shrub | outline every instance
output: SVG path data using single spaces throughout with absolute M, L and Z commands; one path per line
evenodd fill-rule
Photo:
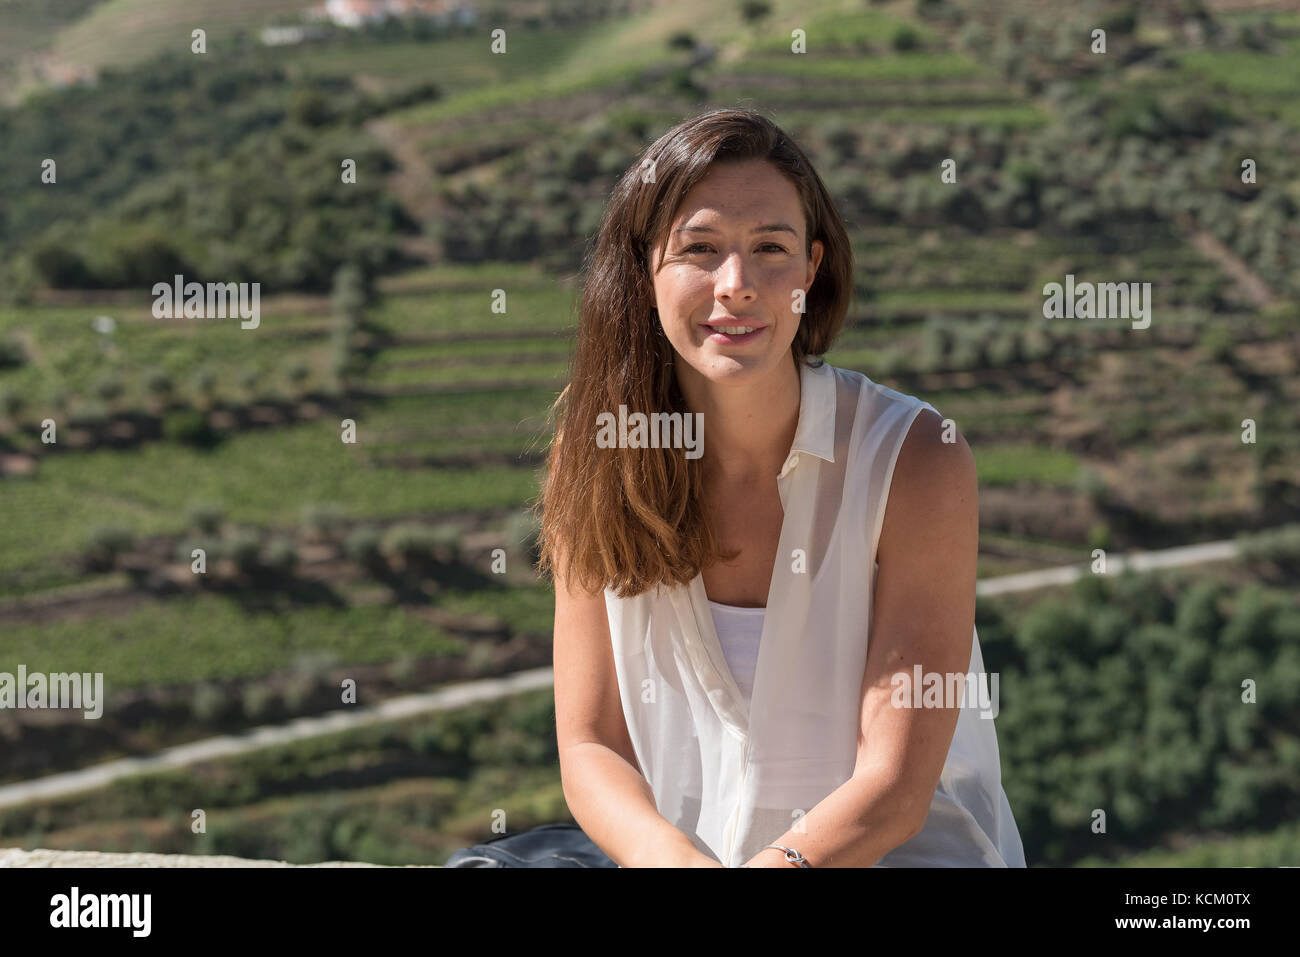
M 857 130 L 850 125 L 841 121 L 837 121 L 827 125 L 823 135 L 827 144 L 840 159 L 848 159 L 857 155 L 858 150 L 859 136 Z
M 679 50 L 692 50 L 696 46 L 696 42 L 692 34 L 686 31 L 678 31 L 668 38 L 667 44 L 670 49 Z
M 752 25 L 768 16 L 771 12 L 771 5 L 763 0 L 741 0 L 740 9 L 742 17 L 746 23 Z
M 200 447 L 210 447 L 216 444 L 219 439 L 218 435 L 208 422 L 207 417 L 203 412 L 193 409 L 184 409 L 171 412 L 164 417 L 162 429 L 164 438 L 169 441 Z
M 1239 534 L 1235 540 L 1242 557 L 1249 561 L 1291 561 L 1300 560 L 1300 524 L 1292 524 L 1265 531 Z
M 262 379 L 261 373 L 256 369 L 247 369 L 240 373 L 237 381 L 240 389 L 250 397 L 256 394 Z
M 1295 302 L 1280 299 L 1260 309 L 1260 315 L 1270 333 L 1279 336 L 1293 328 L 1300 322 L 1300 305 Z
M 453 561 L 459 559 L 461 540 L 461 531 L 457 526 L 450 524 L 442 524 L 434 527 L 430 530 L 430 540 L 435 551 L 445 559 Z
M 921 371 L 933 371 L 945 368 L 953 345 L 953 332 L 950 324 L 943 316 L 933 314 L 928 316 L 923 327 L 921 344 L 917 357 L 917 368 Z
M 1086 467 L 1081 467 L 1076 478 L 1075 487 L 1078 493 L 1095 504 L 1100 504 L 1105 501 L 1107 495 L 1108 487 L 1103 477 L 1095 471 Z
M 213 723 L 229 706 L 228 696 L 217 686 L 206 682 L 201 684 L 195 689 L 191 698 L 191 712 L 195 720 L 204 723 Z
M 431 526 L 414 523 L 403 523 L 390 528 L 384 539 L 383 549 L 390 555 L 400 555 L 409 563 L 421 563 L 429 561 L 448 563 L 458 561 L 460 552 L 460 531 L 456 526 L 447 524 Z
M 415 657 L 407 653 L 398 655 L 390 664 L 388 674 L 391 679 L 400 685 L 408 685 L 415 675 L 418 662 Z
M 302 392 L 311 374 L 311 368 L 304 362 L 299 360 L 290 364 L 285 371 L 285 375 L 292 388 L 297 392 Z
M 904 52 L 917 49 L 920 45 L 920 35 L 912 28 L 904 24 L 895 29 L 891 37 L 891 46 L 895 51 Z
M 26 362 L 28 358 L 25 350 L 20 341 L 11 334 L 0 340 L 0 368 L 20 366 Z
M 907 371 L 908 359 L 901 351 L 893 348 L 888 348 L 880 352 L 873 377 L 878 379 L 893 376 Z
M 69 247 L 62 238 L 47 234 L 37 245 L 31 255 L 32 267 L 42 280 L 55 288 L 84 288 L 94 284 L 91 273 L 80 253 Z
M 945 368 L 957 370 L 975 369 L 980 367 L 982 354 L 981 331 L 973 326 L 964 325 L 957 327 L 954 342 L 945 364 Z
M 1257 466 L 1262 470 L 1281 462 L 1284 456 L 1284 441 L 1274 432 L 1267 432 L 1257 437 L 1253 451 Z
M 670 72 L 667 78 L 667 84 L 669 95 L 679 96 L 689 99 L 699 99 L 705 92 L 695 82 L 689 69 L 679 69 Z
M 210 369 L 200 369 L 195 375 L 193 381 L 193 385 L 196 392 L 205 398 L 210 398 L 214 395 L 217 381 L 215 372 Z
M 93 392 L 97 397 L 106 402 L 111 403 L 122 396 L 125 390 L 121 379 L 113 374 L 99 378 L 93 387 Z
M 972 19 L 963 26 L 958 32 L 957 37 L 960 44 L 968 49 L 984 50 L 988 42 L 989 30 L 977 20 Z
M 1109 12 L 1102 20 L 1100 26 L 1109 34 L 1133 34 L 1137 23 L 1138 13 L 1135 5 L 1128 6 Z
M 241 704 L 244 715 L 250 719 L 257 719 L 267 714 L 272 706 L 275 696 L 272 690 L 265 685 L 257 682 L 251 682 L 243 691 L 241 697 Z
M 174 384 L 171 378 L 161 370 L 153 370 L 146 376 L 145 387 L 150 394 L 162 400 L 169 399 L 174 392 Z
M 427 526 L 413 523 L 400 523 L 390 527 L 383 538 L 382 547 L 388 555 L 399 555 L 408 562 L 418 562 L 430 557 L 437 543 L 432 529 Z
M 373 568 L 382 563 L 382 554 L 380 549 L 381 539 L 381 532 L 373 527 L 365 526 L 353 529 L 347 536 L 344 543 L 344 551 L 348 558 L 366 568 Z
M 480 640 L 471 644 L 468 651 L 466 662 L 469 673 L 476 676 L 489 675 L 495 663 L 496 653 L 492 643 Z
M 988 363 L 994 367 L 1001 367 L 1013 364 L 1020 360 L 1020 339 L 1016 330 L 1010 329 L 1000 329 L 994 335 L 987 348 Z
M 91 531 L 84 555 L 84 562 L 87 569 L 93 571 L 109 571 L 114 565 L 118 556 L 129 549 L 133 543 L 134 537 L 131 531 L 119 526 L 98 526 Z
M 1053 344 L 1046 330 L 1040 324 L 1033 324 L 1024 330 L 1020 338 L 1020 352 L 1027 361 L 1036 361 L 1049 357 L 1053 352 Z
M 1226 586 L 1220 581 L 1201 581 L 1186 589 L 1177 601 L 1175 627 L 1179 633 L 1200 642 L 1212 642 L 1224 627 L 1224 619 L 1219 609 L 1219 602 Z
M 320 682 L 315 676 L 304 674 L 298 674 L 287 680 L 284 691 L 284 704 L 291 714 L 301 712 L 311 700 L 320 691 Z
M 312 503 L 303 506 L 300 511 L 301 523 L 306 526 L 314 540 L 325 541 L 332 539 L 336 534 L 344 518 L 342 511 L 336 506 L 329 504 L 319 504 Z
M 348 377 L 360 371 L 360 360 L 351 350 L 346 341 L 336 337 L 332 344 L 330 354 L 328 370 L 336 388 L 345 390 Z
M 1207 325 L 1199 337 L 1198 345 L 1210 361 L 1222 363 L 1228 361 L 1232 356 L 1234 341 L 1230 330 L 1223 325 Z
M 213 503 L 199 503 L 190 506 L 187 510 L 187 520 L 190 526 L 208 534 L 217 534 L 220 530 L 221 524 L 224 518 L 224 511 L 221 506 Z
M 256 530 L 248 529 L 239 529 L 223 540 L 223 552 L 229 556 L 242 572 L 251 572 L 259 567 L 261 547 L 261 536 Z
M 108 409 L 100 402 L 89 402 L 80 406 L 69 417 L 69 424 L 76 428 L 94 428 L 105 424 L 110 417 Z
M 328 677 L 331 670 L 339 664 L 339 655 L 333 651 L 319 651 L 313 650 L 299 653 L 294 656 L 291 666 L 293 671 L 296 675 L 309 677 L 319 681 Z
M 266 547 L 264 557 L 264 564 L 269 568 L 282 573 L 288 573 L 297 565 L 298 557 L 297 546 L 290 540 L 282 536 L 271 541 Z
M 87 255 L 86 261 L 96 286 L 116 288 L 135 286 L 147 286 L 159 277 L 192 272 L 191 268 L 175 247 L 173 238 L 146 225 L 128 224 L 119 221 L 113 228 L 112 242 L 101 242 L 93 235 L 86 241 Z
M 9 419 L 15 419 L 21 411 L 25 404 L 23 396 L 15 390 L 8 390 L 0 394 L 0 414 Z

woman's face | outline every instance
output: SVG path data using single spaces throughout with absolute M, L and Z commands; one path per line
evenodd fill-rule
M 814 242 L 809 257 L 803 208 L 796 187 L 773 165 L 763 160 L 718 163 L 686 195 L 673 225 L 663 258 L 654 248 L 651 265 L 655 302 L 662 328 L 677 354 L 678 375 L 692 371 L 714 381 L 739 375 L 761 376 L 787 359 L 802 316 L 796 309 L 795 290 L 809 290 L 823 253 L 822 241 Z M 719 326 L 753 328 L 748 334 L 723 331 Z

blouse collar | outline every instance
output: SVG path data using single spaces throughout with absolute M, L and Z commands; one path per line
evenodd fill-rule
M 799 362 L 801 396 L 798 422 L 790 453 L 778 478 L 782 478 L 798 464 L 799 453 L 806 453 L 833 463 L 835 428 L 836 384 L 832 367 L 823 361 L 821 365 L 814 367 Z

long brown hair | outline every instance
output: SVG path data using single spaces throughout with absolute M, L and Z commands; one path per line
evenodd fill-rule
M 703 511 L 703 458 L 688 459 L 680 448 L 602 448 L 597 445 L 597 415 L 626 406 L 628 413 L 689 412 L 676 381 L 673 348 L 663 331 L 653 304 L 650 246 L 657 241 L 661 257 L 684 196 L 716 163 L 760 159 L 773 163 L 796 187 L 804 207 L 809 256 L 813 240 L 823 241 L 823 255 L 791 348 L 795 362 L 818 363 L 836 337 L 853 298 L 853 265 L 848 233 L 822 181 L 801 149 L 771 120 L 754 110 L 727 108 L 702 113 L 670 129 L 646 149 L 618 181 L 584 260 L 576 341 L 567 384 L 550 409 L 555 428 L 534 513 L 540 511 L 539 572 L 554 574 L 559 566 L 566 585 L 590 592 L 609 587 L 621 598 L 633 597 L 659 584 L 687 584 L 712 562 L 733 557 L 721 554 Z

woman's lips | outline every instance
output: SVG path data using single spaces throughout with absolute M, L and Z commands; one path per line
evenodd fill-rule
M 734 334 L 723 332 L 719 327 L 703 326 L 709 332 L 708 339 L 719 344 L 728 345 L 736 345 L 745 343 L 756 339 L 766 330 L 767 326 L 759 326 L 749 333 L 741 334 Z M 729 328 L 753 324 L 741 322 L 727 324 Z

